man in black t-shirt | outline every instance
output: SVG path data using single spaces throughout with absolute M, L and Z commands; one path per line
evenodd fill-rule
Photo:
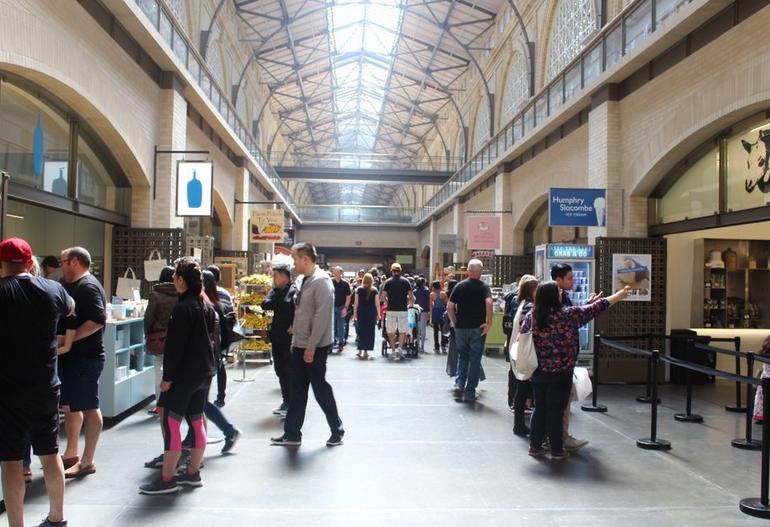
M 338 266 L 333 269 L 334 303 L 334 332 L 335 344 L 341 354 L 346 343 L 345 329 L 347 324 L 346 319 L 350 307 L 351 299 L 351 286 L 342 276 L 344 270 Z
M 64 470 L 58 451 L 58 422 L 59 382 L 57 372 L 57 349 L 57 327 L 62 319 L 71 339 L 74 335 L 74 303 L 59 283 L 40 277 L 31 276 L 28 271 L 32 266 L 32 250 L 27 242 L 18 238 L 11 238 L 0 243 L 0 259 L 3 277 L 0 281 L 0 429 L 0 458 L 5 490 L 4 498 L 10 525 L 22 525 L 25 487 L 22 461 L 28 452 L 31 443 L 34 453 L 39 456 L 43 467 L 50 506 L 48 517 L 42 525 L 66 525 L 63 516 Z
M 476 401 L 475 391 L 479 381 L 481 364 L 487 334 L 491 328 L 493 317 L 493 304 L 490 287 L 479 279 L 484 266 L 480 260 L 474 259 L 468 263 L 468 279 L 461 281 L 452 291 L 447 307 L 447 313 L 455 329 L 455 339 L 458 355 L 458 364 L 455 388 L 455 398 L 464 397 L 466 401 Z
M 106 321 L 105 294 L 101 285 L 89 271 L 91 260 L 88 250 L 78 247 L 64 250 L 61 255 L 65 288 L 75 301 L 78 326 L 72 349 L 61 357 L 59 371 L 62 387 L 61 398 L 65 416 L 65 425 L 67 437 L 67 447 L 63 456 L 66 478 L 75 478 L 95 473 L 94 455 L 103 424 L 102 416 L 99 408 L 98 385 L 104 362 L 103 332 Z M 85 425 L 85 445 L 82 457 L 78 457 L 78 443 L 80 432 Z
M 387 305 L 385 320 L 386 330 L 390 346 L 393 351 L 391 358 L 402 361 L 406 337 L 409 330 L 407 312 L 408 308 L 414 304 L 415 299 L 410 282 L 405 278 L 401 276 L 401 265 L 395 262 L 391 267 L 392 276 L 383 284 L 381 297 Z M 396 347 L 396 337 L 398 333 L 399 347 Z

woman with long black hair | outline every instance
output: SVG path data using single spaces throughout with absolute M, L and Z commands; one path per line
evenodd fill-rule
M 189 256 L 176 261 L 173 279 L 179 298 L 169 321 L 164 349 L 163 376 L 159 406 L 164 409 L 162 422 L 164 445 L 163 465 L 161 478 L 140 487 L 140 493 L 153 495 L 179 492 L 181 485 L 197 487 L 202 486 L 199 469 L 204 455 L 207 439 L 203 415 L 211 381 L 217 370 L 217 359 L 214 347 L 215 337 L 219 330 L 216 311 L 203 295 L 202 273 L 199 264 Z M 176 469 L 182 451 L 181 424 L 184 419 L 188 419 L 195 438 L 189 467 L 185 473 L 175 477 Z
M 522 334 L 531 332 L 539 366 L 531 378 L 535 400 L 535 408 L 531 421 L 530 443 L 529 454 L 533 456 L 542 456 L 545 451 L 542 444 L 547 433 L 549 439 L 552 459 L 563 459 L 569 456 L 563 446 L 562 416 L 569 401 L 572 384 L 573 373 L 579 350 L 579 328 L 613 305 L 627 297 L 630 291 L 629 286 L 606 298 L 599 297 L 584 306 L 563 306 L 559 286 L 553 281 L 542 283 L 536 290 L 534 308 L 525 317 L 521 327 Z

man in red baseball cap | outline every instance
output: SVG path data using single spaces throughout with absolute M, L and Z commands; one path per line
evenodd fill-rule
M 60 318 L 64 318 L 70 340 L 74 337 L 76 323 L 74 302 L 59 283 L 40 277 L 33 276 L 28 272 L 32 265 L 32 250 L 27 242 L 19 238 L 11 238 L 0 242 L 0 262 L 3 276 L 0 280 L 0 361 L 0 422 L 3 428 L 0 438 L 0 461 L 5 492 L 4 498 L 10 526 L 23 525 L 23 504 L 25 489 L 23 461 L 31 443 L 34 453 L 41 458 L 50 505 L 48 516 L 41 525 L 46 526 L 67 526 L 63 514 L 64 470 L 58 447 L 59 380 L 57 374 L 57 328 Z

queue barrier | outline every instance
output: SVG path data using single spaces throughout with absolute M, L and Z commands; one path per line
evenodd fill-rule
M 595 334 L 594 361 L 595 366 L 599 363 L 597 357 L 600 344 L 618 351 L 648 358 L 649 387 L 651 409 L 650 436 L 637 440 L 637 447 L 647 450 L 671 450 L 671 442 L 657 437 L 658 409 L 658 382 L 656 373 L 660 360 L 686 369 L 688 374 L 688 388 L 687 407 L 685 413 L 676 415 L 691 417 L 697 415 L 691 413 L 692 391 L 691 372 L 694 371 L 708 375 L 713 375 L 747 385 L 747 439 L 751 441 L 751 409 L 754 400 L 750 396 L 752 387 L 760 385 L 763 387 L 763 403 L 765 408 L 770 408 L 770 378 L 757 379 L 751 376 L 745 376 L 708 367 L 677 358 L 662 356 L 658 349 L 646 350 L 626 345 L 619 342 L 622 337 L 604 338 Z M 740 499 L 739 508 L 745 514 L 770 520 L 770 419 L 763 419 L 762 428 L 762 440 L 759 444 L 761 451 L 761 488 L 759 497 Z M 748 360 L 749 372 L 753 371 L 754 360 L 770 364 L 770 359 L 748 352 L 723 350 L 716 348 L 700 350 L 717 353 L 726 351 L 730 354 L 735 354 L 738 359 L 744 357 Z M 591 407 L 606 406 L 598 405 L 598 370 L 594 370 L 594 387 Z M 692 358 L 696 346 L 692 340 L 688 345 L 688 358 Z M 691 419 L 677 419 L 687 422 L 699 422 Z M 584 408 L 587 411 L 597 411 Z M 640 338 L 636 336 L 627 338 Z

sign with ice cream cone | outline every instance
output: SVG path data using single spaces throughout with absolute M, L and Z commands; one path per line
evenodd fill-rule
M 549 225 L 553 227 L 561 226 L 576 227 L 606 227 L 606 189 L 560 188 L 551 188 L 549 198 Z

